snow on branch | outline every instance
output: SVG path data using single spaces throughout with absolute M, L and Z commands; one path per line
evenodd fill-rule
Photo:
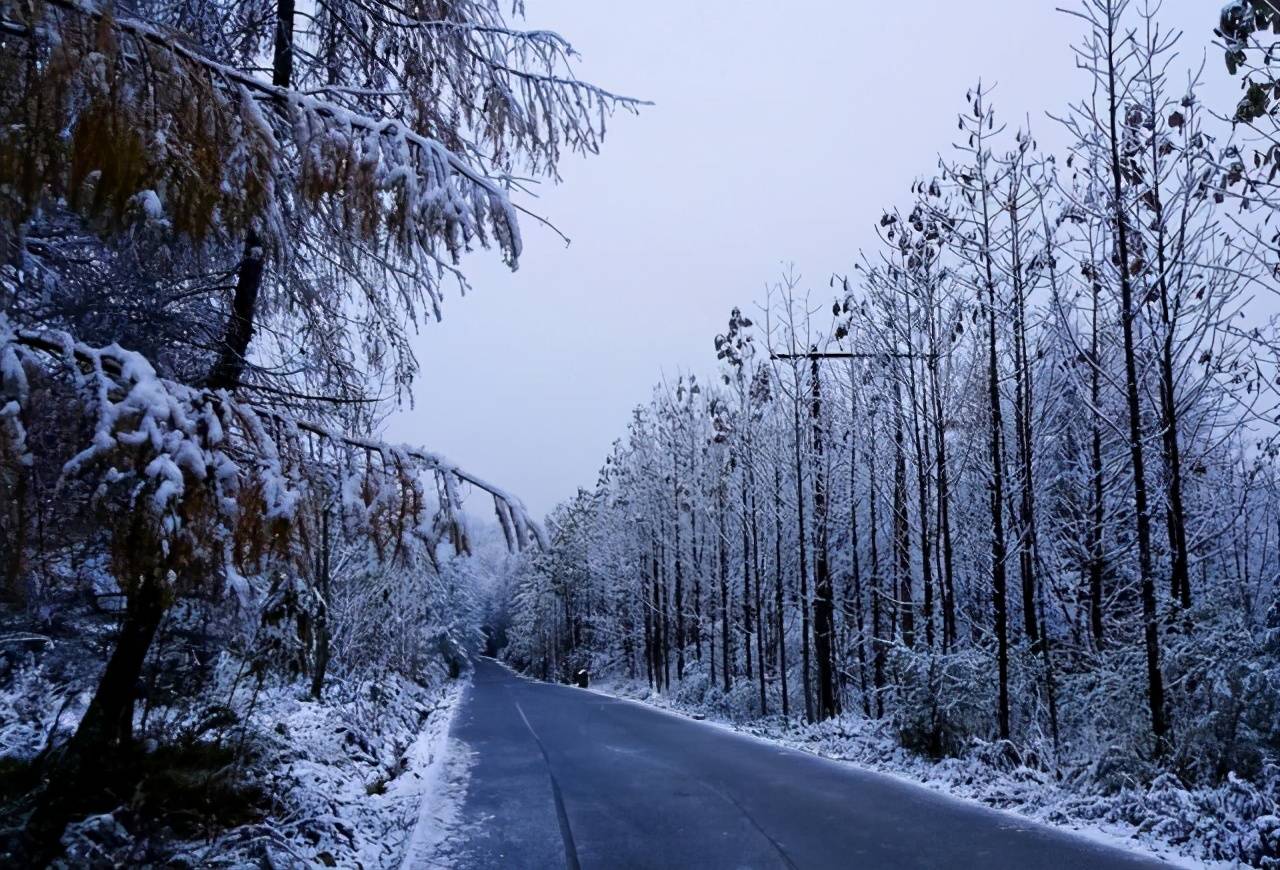
M 70 372 L 94 428 L 88 445 L 64 463 L 64 478 L 72 479 L 100 469 L 99 494 L 111 487 L 125 487 L 134 510 L 148 510 L 159 526 L 162 547 L 184 535 L 211 536 L 236 553 L 238 564 L 251 564 L 269 546 L 291 546 L 295 527 L 304 525 L 303 502 L 338 508 L 353 532 L 369 537 L 382 553 L 404 558 L 415 544 L 424 544 L 429 558 L 444 535 L 450 536 L 456 552 L 468 552 L 461 487 L 465 485 L 489 493 L 512 546 L 545 545 L 545 534 L 518 498 L 430 451 L 353 436 L 215 391 L 195 388 L 159 377 L 145 357 L 117 346 L 91 347 L 62 332 L 13 329 L 0 320 L 0 360 L 3 364 L 4 419 L 15 418 L 28 394 L 22 362 L 36 363 L 36 355 L 59 362 Z M 431 482 L 437 487 L 434 499 L 426 488 Z
M 78 154 L 100 154 L 122 150 L 130 160 L 107 161 L 70 180 L 72 200 L 87 199 L 100 209 L 108 202 L 120 220 L 131 210 L 144 210 L 149 218 L 177 213 L 174 228 L 198 240 L 213 235 L 229 239 L 256 227 L 269 251 L 282 256 L 288 248 L 287 220 L 312 219 L 411 271 L 437 310 L 436 267 L 456 261 L 472 242 L 497 245 L 513 269 L 522 250 L 517 215 L 506 189 L 440 141 L 415 130 L 396 118 L 368 115 L 310 93 L 280 87 L 214 59 L 154 25 L 71 0 L 49 0 L 44 22 L 33 22 L 26 34 L 56 46 L 57 58 L 42 71 L 44 88 L 61 108 Z M 178 153 L 195 138 L 206 150 Z M 0 146 L 22 148 L 16 138 Z M 47 180 L 55 190 L 64 185 L 57 179 Z M 152 179 L 150 187 L 138 187 L 142 178 Z M 51 20 L 60 11 L 72 20 Z

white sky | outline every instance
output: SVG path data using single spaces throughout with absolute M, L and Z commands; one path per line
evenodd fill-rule
M 1087 92 L 1086 74 L 1075 69 L 1069 44 L 1083 32 L 1080 23 L 1054 9 L 1071 0 L 920 0 L 870 3 L 865 0 L 528 0 L 528 26 L 558 30 L 581 52 L 580 75 L 606 88 L 656 102 L 639 115 L 614 117 L 601 156 L 564 161 L 561 186 L 545 185 L 531 208 L 549 217 L 573 240 L 570 247 L 529 219 L 523 223 L 525 250 L 518 272 L 508 272 L 493 252 L 478 252 L 463 263 L 475 292 L 446 300 L 443 321 L 425 326 L 417 341 L 423 374 L 415 390 L 416 406 L 392 417 L 390 437 L 429 447 L 521 496 L 539 516 L 594 478 L 610 445 L 660 376 L 685 369 L 709 378 L 716 365 L 712 343 L 734 305 L 749 308 L 788 260 L 823 292 L 832 273 L 849 273 L 860 247 L 874 244 L 873 225 L 886 205 L 904 202 L 915 177 L 932 174 L 940 154 L 949 151 L 966 90 L 978 80 L 998 84 L 993 99 L 997 114 L 1012 123 L 1029 115 L 1043 147 L 1063 139 L 1055 123 L 1044 116 Z M 1227 112 L 1239 93 L 1212 42 L 1219 0 L 1165 0 L 1162 20 L 1184 31 L 1182 60 L 1195 65 L 1207 54 L 1205 99 Z

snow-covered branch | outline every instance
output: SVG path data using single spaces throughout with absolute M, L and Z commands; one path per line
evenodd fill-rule
M 466 484 L 489 494 L 515 546 L 545 545 L 545 534 L 517 497 L 463 469 L 437 453 L 336 431 L 330 427 L 235 398 L 224 392 L 198 389 L 159 377 L 144 357 L 114 345 L 96 349 L 56 331 L 19 330 L 0 335 L 0 358 L 5 361 L 4 389 L 20 382 L 22 356 L 33 351 L 62 362 L 75 373 L 95 422 L 91 443 L 65 463 L 64 473 L 77 476 L 96 464 L 116 462 L 120 449 L 143 448 L 147 461 L 143 468 L 124 469 L 111 465 L 104 474 L 109 483 L 130 474 L 148 487 L 152 509 L 173 531 L 189 486 L 209 485 L 222 500 L 221 512 L 230 522 L 242 518 L 235 500 L 249 487 L 262 494 L 264 521 L 292 520 L 300 497 L 325 477 L 346 472 L 349 482 L 359 476 L 365 511 L 391 498 L 416 516 L 401 532 L 430 538 L 424 512 L 429 501 L 419 479 L 423 474 L 434 480 L 445 495 L 438 501 L 443 520 L 461 532 L 464 523 L 458 485 Z M 321 442 L 343 453 L 324 462 Z

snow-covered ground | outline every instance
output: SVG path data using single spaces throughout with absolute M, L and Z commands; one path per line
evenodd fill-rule
M 218 771 L 218 778 L 255 797 L 244 815 L 251 820 L 238 823 L 210 814 L 209 836 L 177 836 L 162 812 L 156 821 L 143 821 L 129 804 L 73 822 L 62 837 L 67 850 L 63 867 L 146 865 L 215 867 L 296 867 L 427 868 L 448 866 L 436 857 L 457 816 L 469 766 L 467 754 L 449 745 L 449 728 L 470 678 L 448 680 L 436 671 L 421 683 L 390 674 L 356 685 L 332 684 L 323 703 L 312 700 L 297 683 L 263 687 L 243 730 L 236 726 L 215 740 L 242 744 L 240 772 Z M 29 758 L 40 749 L 56 717 L 75 720 L 75 704 L 62 704 L 42 668 L 26 668 L 0 702 L 0 760 Z
M 1157 857 L 1173 866 L 1220 868 L 1252 866 L 1239 858 L 1253 849 L 1261 853 L 1262 838 L 1271 837 L 1270 848 L 1275 850 L 1280 832 L 1280 820 L 1271 811 L 1278 796 L 1264 794 L 1252 785 L 1235 780 L 1218 789 L 1186 789 L 1172 776 L 1162 777 L 1148 786 L 1134 785 L 1109 794 L 1073 789 L 1045 772 L 1010 760 L 1006 750 L 993 746 L 978 746 L 965 757 L 935 761 L 904 749 L 884 726 L 854 715 L 813 725 L 787 723 L 779 717 L 737 722 L 704 707 L 656 693 L 642 683 L 607 678 L 593 684 L 593 691 L 691 717 L 775 744 L 850 763 L 907 780 L 960 799 L 970 800 L 1066 829 L 1105 844 Z M 1264 857 L 1256 866 L 1279 867 Z
M 461 743 L 448 735 L 463 687 L 459 687 L 451 700 L 449 712 L 433 721 L 431 727 L 424 731 L 411 752 L 416 772 L 412 781 L 401 779 L 402 788 L 410 796 L 416 796 L 419 808 L 416 821 L 403 850 L 401 865 L 405 870 L 428 870 L 451 867 L 447 848 L 451 835 L 460 829 L 463 822 L 460 814 L 472 761 L 472 753 Z
M 379 688 L 384 693 L 377 708 L 363 706 L 359 700 L 331 705 L 278 697 L 266 704 L 262 720 L 279 720 L 267 733 L 274 735 L 271 751 L 261 761 L 263 773 L 286 809 L 281 818 L 230 832 L 197 852 L 197 864 L 234 865 L 251 855 L 250 843 L 260 843 L 259 855 L 275 862 L 362 868 L 434 867 L 434 853 L 456 816 L 458 802 L 465 788 L 466 765 L 448 753 L 449 728 L 467 683 L 466 678 L 430 690 L 394 676 Z

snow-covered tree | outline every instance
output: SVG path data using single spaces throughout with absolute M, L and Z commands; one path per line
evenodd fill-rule
M 162 625 L 181 600 L 204 598 L 276 625 L 277 665 L 299 665 L 319 698 L 331 669 L 359 667 L 356 638 L 403 647 L 375 658 L 411 668 L 422 636 L 461 638 L 448 584 L 453 558 L 470 549 L 461 504 L 468 489 L 488 493 L 509 546 L 525 548 L 543 535 L 517 498 L 424 449 L 388 444 L 376 437 L 386 399 L 407 397 L 417 371 L 410 338 L 425 315 L 439 317 L 448 282 L 466 290 L 462 259 L 475 248 L 493 248 L 514 269 L 521 255 L 520 201 L 530 180 L 555 178 L 564 155 L 597 151 L 610 113 L 639 105 L 578 79 L 571 44 L 553 31 L 519 29 L 498 0 L 431 1 L 407 6 L 377 2 L 148 2 L 122 5 L 59 0 L 0 5 L 0 67 L 4 72 L 0 142 L 0 481 L 6 597 L 32 615 L 65 604 L 83 581 L 57 569 L 41 528 L 60 523 L 73 543 L 102 556 L 123 603 L 114 648 L 72 737 L 42 760 L 47 787 L 33 797 L 23 848 L 34 859 L 51 857 L 74 803 L 127 771 L 137 727 L 137 688 Z M 416 601 L 373 627 L 371 610 Z M 246 656 L 260 633 L 247 618 Z

